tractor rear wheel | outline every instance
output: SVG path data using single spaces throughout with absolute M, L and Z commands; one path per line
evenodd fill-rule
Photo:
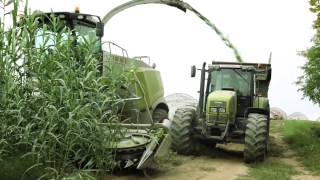
M 161 123 L 164 119 L 168 119 L 168 114 L 167 110 L 159 108 L 156 108 L 153 112 L 153 113 L 152 117 L 154 122 L 157 123 Z
M 262 161 L 264 160 L 267 152 L 268 136 L 268 119 L 266 115 L 259 114 L 255 113 L 249 113 L 248 117 L 245 134 L 245 140 L 244 157 L 244 161 L 247 163 L 251 163 L 255 162 Z
M 181 154 L 189 154 L 193 152 L 195 144 L 192 135 L 192 123 L 195 117 L 195 110 L 191 108 L 182 108 L 176 110 L 174 116 L 170 130 L 170 134 L 172 139 L 172 149 L 178 153 Z

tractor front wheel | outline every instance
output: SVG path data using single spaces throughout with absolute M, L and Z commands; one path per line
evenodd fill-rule
M 263 161 L 265 158 L 267 150 L 268 130 L 268 119 L 266 115 L 259 114 L 255 113 L 249 113 L 248 117 L 245 134 L 245 140 L 244 157 L 244 161 L 247 163 L 251 163 L 261 161 Z
M 193 152 L 195 144 L 194 143 L 192 135 L 192 124 L 193 120 L 195 117 L 195 110 L 191 108 L 183 108 L 181 109 L 177 109 L 175 112 L 170 131 L 170 133 L 172 140 L 172 149 L 178 153 L 181 154 L 189 154 Z

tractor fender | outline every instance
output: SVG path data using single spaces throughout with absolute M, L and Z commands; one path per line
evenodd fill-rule
M 269 101 L 267 97 L 260 97 L 258 96 L 254 98 L 253 107 L 256 108 L 269 109 Z
M 266 115 L 268 118 L 268 120 L 270 115 L 270 111 L 269 109 L 261 108 L 257 108 L 252 107 L 248 108 L 245 112 L 245 117 L 247 118 L 250 113 L 254 113 Z
M 248 108 L 245 113 L 245 117 L 248 117 L 248 114 L 251 113 L 257 113 L 266 115 L 268 118 L 269 120 L 270 116 L 270 110 L 269 101 L 267 97 L 255 97 L 254 100 L 253 107 Z

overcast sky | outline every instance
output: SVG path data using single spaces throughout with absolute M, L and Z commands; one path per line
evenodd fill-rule
M 301 100 L 302 96 L 294 82 L 302 72 L 299 68 L 305 63 L 305 59 L 296 53 L 312 45 L 310 41 L 314 33 L 312 29 L 312 21 L 316 18 L 308 9 L 308 0 L 243 0 L 239 1 L 233 0 L 185 0 L 217 25 L 239 50 L 244 62 L 268 62 L 269 52 L 273 53 L 272 63 L 273 73 L 269 92 L 270 104 L 284 109 L 288 115 L 297 111 L 303 112 L 310 118 L 316 118 L 320 116 L 319 107 L 306 100 Z M 189 94 L 197 98 L 199 86 L 199 80 L 190 78 L 190 66 L 194 64 L 200 67 L 204 61 L 209 62 L 213 60 L 226 61 L 235 61 L 232 51 L 228 49 L 211 29 L 193 14 L 189 12 L 185 13 L 174 8 L 162 5 L 143 5 L 128 9 L 115 16 L 105 27 L 105 35 L 104 40 L 114 42 L 128 50 L 130 56 L 148 55 L 157 65 L 157 69 L 161 71 L 166 95 L 177 92 Z M 79 5 L 82 13 L 96 14 L 102 17 L 113 8 L 125 2 L 125 0 L 30 0 L 29 6 L 33 10 L 52 11 L 73 11 L 75 6 Z

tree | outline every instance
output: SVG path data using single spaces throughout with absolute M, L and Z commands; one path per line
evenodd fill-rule
M 302 68 L 304 72 L 303 75 L 298 78 L 297 85 L 300 86 L 299 90 L 304 93 L 303 94 L 305 98 L 306 97 L 312 101 L 313 102 L 320 105 L 320 4 L 319 0 L 309 0 L 310 7 L 310 11 L 316 14 L 317 18 L 313 23 L 313 27 L 316 31 L 316 32 L 312 40 L 313 45 L 311 47 L 306 50 L 301 52 L 301 55 L 307 58 L 307 61 Z

